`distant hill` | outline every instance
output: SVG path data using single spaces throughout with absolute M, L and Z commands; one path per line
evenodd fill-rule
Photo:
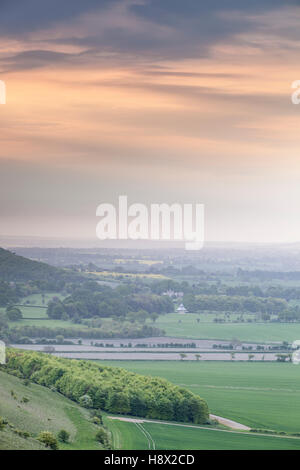
M 40 280 L 57 280 L 59 277 L 66 276 L 66 272 L 62 269 L 56 268 L 45 263 L 31 260 L 18 255 L 2 248 L 0 248 L 0 280 L 7 281 L 17 281 Z

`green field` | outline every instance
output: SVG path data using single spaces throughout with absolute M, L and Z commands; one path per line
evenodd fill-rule
M 144 449 L 171 450 L 175 449 L 186 450 L 247 450 L 295 449 L 300 450 L 300 439 L 284 438 L 269 436 L 252 435 L 248 433 L 236 432 L 231 432 L 219 429 L 199 428 L 192 426 L 187 426 L 172 424 L 155 423 L 145 422 L 139 424 L 113 420 L 107 420 L 109 426 L 112 432 L 114 441 L 114 445 L 116 449 L 137 450 Z
M 125 368 L 131 371 L 149 375 L 163 377 L 178 385 L 182 385 L 207 400 L 210 412 L 219 416 L 231 419 L 254 428 L 267 429 L 289 432 L 300 432 L 300 368 L 292 364 L 270 363 L 199 362 L 143 361 L 105 361 L 105 365 L 111 365 Z
M 23 318 L 26 319 L 30 318 L 31 319 L 48 319 L 47 313 L 47 309 L 42 307 L 27 306 L 23 306 L 21 307 L 17 307 L 21 310 Z
M 60 449 L 100 449 L 99 445 L 94 438 L 98 428 L 90 421 L 88 411 L 82 408 L 73 402 L 59 394 L 39 385 L 31 383 L 26 386 L 23 381 L 15 377 L 0 371 L 0 416 L 6 419 L 18 429 L 29 432 L 34 438 L 42 431 L 50 431 L 56 435 L 61 429 L 65 429 L 71 434 L 71 439 L 69 444 L 60 444 Z M 40 444 L 34 439 L 24 439 L 11 432 L 7 426 L 4 431 L 0 431 L 0 449 L 24 449 L 41 448 Z M 26 403 L 22 402 L 23 396 L 30 400 Z M 12 396 L 11 391 L 15 393 L 16 399 Z
M 183 338 L 198 339 L 232 340 L 234 337 L 242 341 L 265 342 L 271 341 L 278 342 L 287 341 L 292 342 L 300 337 L 300 323 L 219 323 L 212 322 L 215 315 L 211 315 L 211 321 L 208 321 L 208 314 L 203 317 L 199 314 L 191 314 L 179 315 L 175 313 L 161 315 L 155 323 L 157 327 L 164 330 L 167 336 Z M 200 318 L 200 323 L 197 322 L 197 318 Z

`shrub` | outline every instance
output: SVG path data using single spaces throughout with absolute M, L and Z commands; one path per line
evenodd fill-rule
M 97 409 L 96 410 L 92 410 L 91 413 L 92 419 L 95 424 L 102 424 L 103 422 L 101 410 Z M 96 418 L 96 422 L 95 420 Z
M 0 430 L 3 430 L 6 424 L 5 420 L 1 417 L 0 418 Z
M 69 441 L 70 435 L 66 430 L 62 429 L 63 430 L 60 430 L 58 434 L 58 438 L 60 441 L 65 443 Z
M 39 441 L 43 443 L 46 447 L 48 447 L 53 450 L 57 450 L 58 448 L 58 442 L 55 436 L 50 432 L 46 431 L 43 431 L 39 434 L 38 439 Z
M 109 440 L 107 432 L 102 428 L 100 428 L 97 432 L 95 437 L 97 438 L 95 439 L 105 447 L 108 447 L 109 445 Z

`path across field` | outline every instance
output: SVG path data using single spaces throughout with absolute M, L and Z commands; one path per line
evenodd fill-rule
M 208 428 L 203 426 L 189 425 L 181 424 L 161 421 L 135 418 L 131 418 L 114 416 L 108 416 L 108 418 L 122 421 L 135 423 L 137 425 L 141 426 L 145 422 L 153 423 L 166 424 L 180 426 L 186 426 L 190 427 L 190 426 L 202 429 L 206 429 Z M 250 431 L 251 428 L 242 424 L 229 419 L 214 415 L 210 413 L 210 419 L 216 420 L 221 424 L 235 430 L 246 431 Z M 214 427 L 210 429 L 215 429 Z

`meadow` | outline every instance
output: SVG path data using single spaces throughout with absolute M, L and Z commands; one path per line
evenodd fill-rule
M 115 449 L 130 450 L 150 449 L 163 450 L 199 450 L 253 450 L 300 449 L 300 439 L 258 435 L 254 434 L 202 427 L 202 429 L 192 426 L 187 426 L 154 422 L 137 423 L 106 419 L 106 423 L 112 432 L 114 445 Z
M 300 340 L 300 323 L 248 323 L 247 321 L 236 323 L 232 322 L 224 323 L 217 323 L 213 321 L 216 315 L 205 315 L 189 313 L 184 315 L 180 315 L 176 313 L 169 313 L 171 314 L 160 315 L 154 325 L 165 331 L 166 336 L 182 338 L 197 339 L 228 340 L 236 339 L 247 342 L 259 342 L 263 343 L 270 342 L 278 342 L 287 341 L 291 342 L 299 338 Z M 197 318 L 200 319 L 197 323 Z
M 211 413 L 239 422 L 252 428 L 268 429 L 293 433 L 300 431 L 300 368 L 292 364 L 272 363 L 208 362 L 134 361 L 100 361 L 105 364 L 125 368 L 131 371 L 153 376 L 164 377 L 175 384 L 180 385 L 198 394 L 207 401 Z

